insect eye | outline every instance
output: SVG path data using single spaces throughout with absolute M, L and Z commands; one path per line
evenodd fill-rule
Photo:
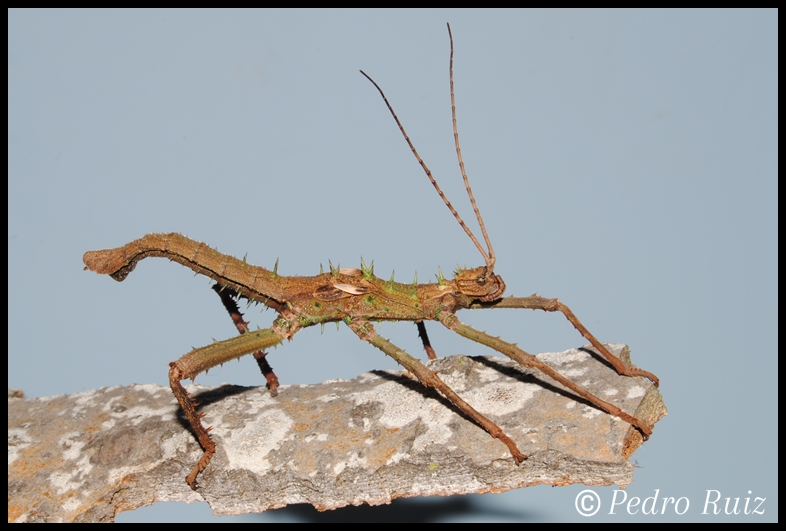
M 480 276 L 482 277 L 478 277 L 477 282 L 480 286 L 485 285 L 486 281 L 486 277 Z

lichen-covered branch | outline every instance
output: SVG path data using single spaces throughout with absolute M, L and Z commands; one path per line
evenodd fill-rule
M 207 501 L 216 515 L 256 512 L 307 502 L 322 510 L 361 504 L 381 505 L 399 497 L 495 492 L 539 484 L 628 485 L 634 469 L 627 459 L 643 441 L 640 433 L 629 424 L 603 412 L 538 373 L 529 372 L 507 359 L 452 357 L 429 361 L 429 367 L 464 399 L 508 433 L 529 458 L 517 467 L 507 448 L 466 417 L 442 397 L 401 372 L 376 370 L 349 381 L 331 381 L 309 386 L 280 386 L 278 397 L 271 397 L 265 388 L 188 386 L 189 393 L 198 400 L 218 450 L 199 480 L 200 490 L 194 493 L 183 480 L 202 452 L 169 389 L 155 385 L 132 385 L 48 398 L 24 399 L 8 394 L 8 521 L 112 521 L 117 513 L 161 501 Z M 593 392 L 653 426 L 666 412 L 658 390 L 642 379 L 621 376 L 588 350 L 578 349 L 542 355 L 537 357 Z M 612 351 L 626 361 L 627 347 L 611 344 Z

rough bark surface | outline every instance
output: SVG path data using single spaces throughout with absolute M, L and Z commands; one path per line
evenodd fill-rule
M 627 459 L 642 442 L 641 434 L 626 423 L 583 402 L 557 384 L 506 359 L 455 356 L 431 361 L 428 366 L 474 407 L 500 426 L 530 458 L 517 468 L 507 448 L 457 411 L 449 402 L 399 371 L 374 371 L 348 381 L 336 380 L 314 385 L 283 385 L 277 398 L 270 397 L 265 387 L 250 388 L 227 385 L 211 388 L 194 385 L 186 387 L 199 403 L 219 449 L 199 480 L 200 490 L 194 493 L 183 479 L 202 454 L 169 389 L 152 384 L 115 387 L 56 397 L 24 399 L 9 391 L 8 410 L 8 521 L 112 521 L 117 513 L 161 501 L 208 501 L 214 513 L 225 515 L 258 512 L 306 502 L 321 510 L 361 504 L 382 505 L 400 497 L 496 492 L 539 484 L 626 485 L 632 481 L 633 468 Z M 587 348 L 537 356 L 591 392 L 652 425 L 667 413 L 659 392 L 644 379 L 619 376 Z M 627 363 L 628 349 L 624 345 L 608 345 Z

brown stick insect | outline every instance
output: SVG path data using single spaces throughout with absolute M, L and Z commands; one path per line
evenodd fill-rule
M 493 271 L 496 257 L 469 183 L 462 159 L 457 128 L 453 76 L 453 38 L 448 24 L 450 43 L 450 90 L 455 147 L 462 177 L 485 243 L 484 248 L 444 194 L 409 138 L 382 90 L 366 73 L 360 71 L 378 90 L 416 159 L 441 198 L 483 257 L 485 265 L 469 269 L 459 268 L 451 280 L 437 274 L 437 283 L 405 284 L 379 279 L 361 260 L 361 268 L 333 268 L 314 277 L 281 276 L 276 271 L 254 266 L 176 233 L 146 235 L 119 248 L 84 253 L 85 268 L 122 282 L 142 258 L 164 256 L 216 281 L 215 288 L 241 336 L 195 349 L 170 364 L 169 377 L 171 388 L 204 450 L 204 454 L 185 479 L 192 490 L 197 488 L 196 478 L 208 465 L 217 447 L 200 419 L 205 415 L 196 411 L 197 405 L 180 382 L 185 379 L 193 379 L 202 372 L 236 358 L 253 353 L 266 379 L 271 395 L 277 395 L 278 379 L 266 360 L 264 351 L 291 338 L 303 327 L 342 321 L 357 335 L 393 358 L 427 387 L 433 387 L 479 426 L 506 445 L 517 465 L 527 458 L 503 430 L 468 404 L 420 361 L 377 334 L 372 321 L 415 321 L 429 359 L 435 357 L 423 321 L 433 320 L 467 338 L 492 348 L 526 367 L 537 369 L 602 410 L 627 422 L 640 431 L 645 439 L 652 433 L 652 427 L 582 388 L 515 345 L 461 323 L 454 314 L 460 309 L 521 308 L 562 313 L 568 320 L 621 375 L 646 377 L 657 386 L 659 380 L 651 373 L 625 364 L 615 356 L 586 329 L 568 307 L 556 299 L 537 296 L 502 298 L 506 283 Z M 234 299 L 244 298 L 274 309 L 278 314 L 270 328 L 250 331 Z

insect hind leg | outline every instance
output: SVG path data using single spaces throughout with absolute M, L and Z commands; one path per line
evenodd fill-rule
M 198 486 L 196 479 L 199 474 L 205 469 L 215 453 L 216 446 L 209 436 L 210 427 L 205 428 L 201 421 L 205 413 L 197 413 L 196 408 L 199 404 L 190 396 L 180 382 L 187 377 L 177 362 L 171 362 L 169 374 L 170 386 L 173 393 L 181 407 L 189 423 L 197 436 L 198 440 L 204 451 L 203 455 L 187 476 L 186 481 L 192 490 L 197 490 Z
M 415 321 L 418 331 L 418 335 L 422 341 L 424 349 L 429 359 L 437 359 L 437 356 L 430 342 L 426 329 L 425 325 L 423 321 Z
M 223 305 L 229 314 L 238 331 L 241 335 L 248 331 L 248 324 L 250 323 L 243 320 L 243 315 L 240 311 L 235 300 L 231 295 L 229 290 L 224 289 L 217 283 L 211 287 L 217 293 L 221 300 Z M 253 353 L 254 360 L 255 359 L 262 374 L 266 380 L 266 385 L 271 397 L 278 396 L 279 380 L 268 361 L 266 359 L 267 353 L 260 350 Z

